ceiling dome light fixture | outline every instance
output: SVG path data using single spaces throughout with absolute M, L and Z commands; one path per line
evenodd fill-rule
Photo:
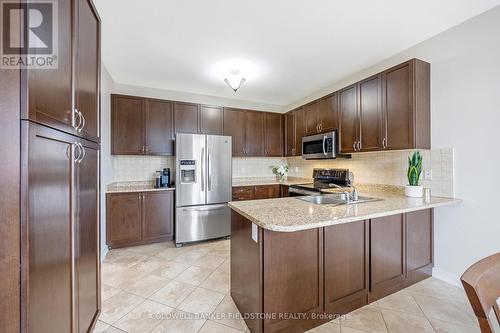
M 224 79 L 224 82 L 235 92 L 241 87 L 246 80 L 240 73 L 239 69 L 234 69 L 230 71 L 230 75 Z

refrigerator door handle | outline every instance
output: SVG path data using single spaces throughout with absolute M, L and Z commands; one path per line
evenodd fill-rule
M 211 171 L 210 148 L 207 148 L 207 152 L 208 156 L 207 160 L 208 178 L 208 191 L 211 191 L 211 175 L 212 175 Z
M 228 204 L 222 204 L 218 205 L 214 205 L 198 207 L 185 207 L 181 208 L 182 210 L 187 211 L 211 211 L 223 209 L 229 206 L 226 205 Z
M 204 189 L 204 177 L 205 179 L 204 172 L 204 148 L 202 148 L 201 151 L 201 190 L 203 193 Z

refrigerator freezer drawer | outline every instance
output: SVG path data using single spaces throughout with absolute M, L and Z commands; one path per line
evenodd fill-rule
M 228 236 L 230 235 L 230 231 L 231 211 L 227 204 L 220 204 L 216 205 L 210 205 L 183 207 L 176 207 L 176 235 L 175 243 L 183 243 L 218 238 Z

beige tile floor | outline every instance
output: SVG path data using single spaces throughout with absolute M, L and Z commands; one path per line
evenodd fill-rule
M 165 332 L 186 333 L 235 333 L 249 331 L 242 319 L 235 317 L 238 311 L 229 294 L 230 279 L 229 258 L 229 240 L 223 240 L 184 246 L 176 249 L 171 242 L 112 250 L 107 254 L 102 266 L 102 311 L 94 332 L 119 333 L 161 333 Z M 463 290 L 432 278 L 350 313 L 343 319 L 328 323 L 309 331 L 315 333 L 365 333 L 369 332 L 398 333 L 428 332 L 443 333 L 466 333 L 480 332 Z

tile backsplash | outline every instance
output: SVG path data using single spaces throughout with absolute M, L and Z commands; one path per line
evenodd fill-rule
M 413 150 L 404 151 L 361 153 L 353 154 L 351 159 L 343 159 L 312 161 L 303 160 L 301 157 L 296 157 L 288 158 L 289 172 L 289 176 L 302 177 L 311 178 L 313 168 L 346 168 L 353 172 L 354 176 L 354 183 L 363 184 L 381 184 L 403 186 L 407 184 L 406 174 L 408 165 L 408 156 L 413 155 Z M 453 153 L 453 149 L 435 149 L 431 150 L 420 150 L 423 157 L 423 169 L 421 177 L 421 184 L 425 187 L 431 187 L 433 195 L 442 196 L 454 196 L 454 184 L 453 180 L 454 174 Z
M 172 174 L 174 171 L 175 157 L 151 156 L 126 156 L 120 155 L 111 157 L 113 161 L 114 179 L 115 182 L 122 181 L 141 181 L 154 180 L 156 173 L 156 171 L 165 168 L 170 168 Z
M 246 177 L 272 177 L 276 176 L 272 172 L 272 166 L 280 164 L 287 164 L 287 158 L 275 157 L 277 158 L 265 157 L 260 158 L 258 157 L 254 157 L 250 158 L 233 158 L 233 178 Z
M 341 159 L 317 161 L 307 161 L 299 157 L 282 158 L 278 157 L 274 158 L 233 158 L 233 178 L 248 177 L 274 177 L 270 167 L 282 163 L 289 165 L 289 177 L 311 178 L 313 168 L 346 168 L 354 173 L 354 182 L 360 184 L 382 184 L 402 186 L 406 185 L 407 159 L 414 151 L 396 151 L 391 152 L 358 153 L 353 155 L 352 159 Z M 434 149 L 432 150 L 421 150 L 423 157 L 423 172 L 421 178 L 421 184 L 425 187 L 431 187 L 433 195 L 454 197 L 454 149 Z M 113 156 L 114 181 L 144 181 L 154 179 L 156 170 L 169 167 L 174 174 L 175 157 L 139 156 Z

